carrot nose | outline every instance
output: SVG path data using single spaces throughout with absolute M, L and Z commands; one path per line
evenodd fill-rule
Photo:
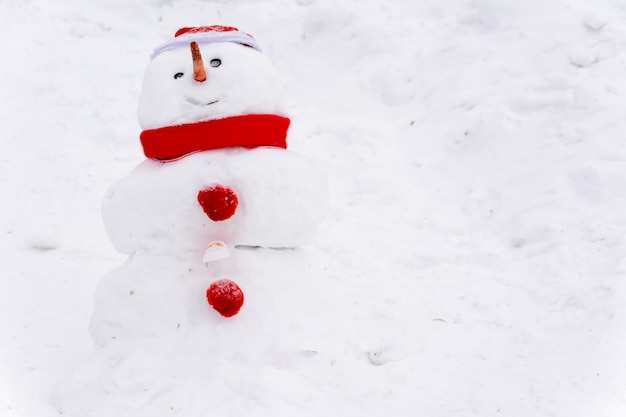
M 206 79 L 206 73 L 201 54 L 197 42 L 191 42 L 190 46 L 192 55 L 194 79 L 199 82 L 204 82 Z

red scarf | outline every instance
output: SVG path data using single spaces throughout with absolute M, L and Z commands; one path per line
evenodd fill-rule
M 187 124 L 145 130 L 139 135 L 146 157 L 161 160 L 170 160 L 179 158 L 193 152 L 240 146 L 251 148 L 262 146 L 272 146 L 287 149 L 286 138 L 290 119 L 281 116 L 269 114 L 254 114 L 230 117 Z

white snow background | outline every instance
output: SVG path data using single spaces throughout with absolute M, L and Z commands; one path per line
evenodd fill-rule
M 234 25 L 255 36 L 284 78 L 291 110 L 290 149 L 321 160 L 331 177 L 331 214 L 318 235 L 317 246 L 325 273 L 334 278 L 348 335 L 343 360 L 309 367 L 320 390 L 312 398 L 330 389 L 335 393 L 321 404 L 288 404 L 290 386 L 273 380 L 250 416 L 283 415 L 296 407 L 299 415 L 358 416 L 626 416 L 626 3 L 620 0 L 451 0 L 241 1 L 5 0 L 0 2 L 0 182 L 2 191 L 0 245 L 0 417 L 59 416 L 49 397 L 59 378 L 93 350 L 87 330 L 97 281 L 126 258 L 112 249 L 100 217 L 100 203 L 107 188 L 143 160 L 135 109 L 149 52 L 183 26 L 217 24 Z M 283 371 L 293 365 L 286 358 Z

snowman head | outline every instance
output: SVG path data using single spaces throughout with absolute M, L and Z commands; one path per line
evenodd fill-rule
M 210 26 L 206 27 L 180 29 L 174 38 L 157 48 L 152 55 L 150 63 L 146 71 L 139 103 L 138 114 L 140 126 L 145 130 L 249 114 L 284 114 L 280 81 L 273 67 L 252 37 L 232 27 Z

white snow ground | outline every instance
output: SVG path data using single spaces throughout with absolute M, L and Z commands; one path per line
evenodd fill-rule
M 253 34 L 284 76 L 291 104 L 290 149 L 322 160 L 331 176 L 332 215 L 321 229 L 317 243 L 325 272 L 334 278 L 348 332 L 344 356 L 331 368 L 312 364 L 307 369 L 316 402 L 331 388 L 327 401 L 313 405 L 289 403 L 290 387 L 273 380 L 248 415 L 471 416 L 626 416 L 626 92 L 626 4 L 620 0 L 558 0 L 514 2 L 502 0 L 344 1 L 300 0 L 232 1 L 6 0 L 0 3 L 0 59 L 1 187 L 0 416 L 58 416 L 49 396 L 60 376 L 92 351 L 87 329 L 97 280 L 125 259 L 110 246 L 98 212 L 106 189 L 142 160 L 135 114 L 139 90 L 149 52 L 183 25 L 231 24 Z M 241 390 L 243 404 L 251 394 Z M 291 370 L 287 358 L 281 369 Z

